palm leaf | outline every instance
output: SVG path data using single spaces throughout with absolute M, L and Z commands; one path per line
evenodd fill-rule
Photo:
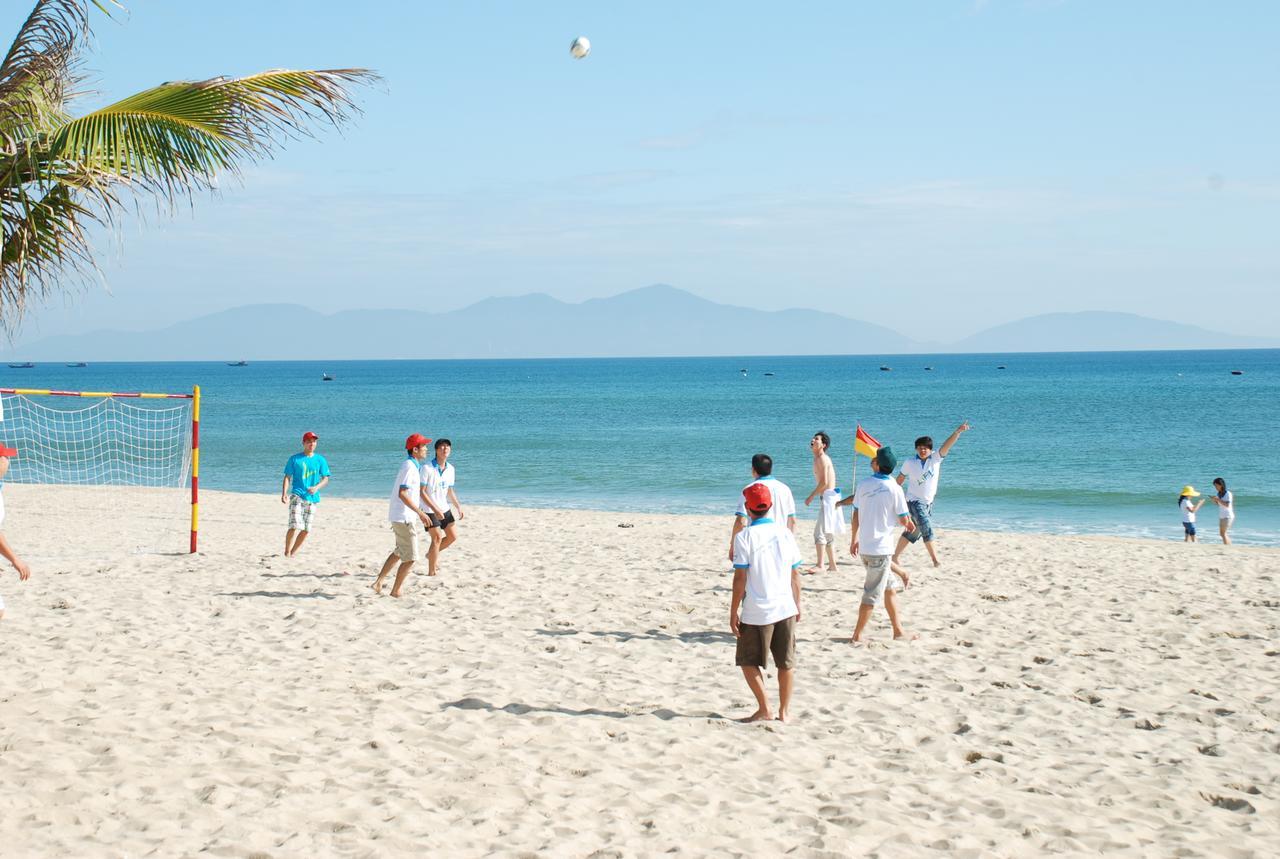
M 50 135 L 49 159 L 70 162 L 157 190 L 170 199 L 196 189 L 211 186 L 219 172 L 237 170 L 241 163 L 269 156 L 275 145 L 287 138 L 311 133 L 310 126 L 316 122 L 338 125 L 355 109 L 347 87 L 376 79 L 376 75 L 362 68 L 312 71 L 270 71 L 239 78 L 218 78 L 197 82 L 168 82 L 63 124 Z

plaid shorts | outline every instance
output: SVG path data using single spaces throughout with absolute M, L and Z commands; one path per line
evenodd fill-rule
M 292 495 L 289 500 L 288 511 L 288 529 L 293 530 L 309 531 L 313 520 L 315 503 L 307 501 L 296 495 Z

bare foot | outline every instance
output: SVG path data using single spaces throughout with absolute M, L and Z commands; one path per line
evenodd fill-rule
M 763 721 L 772 721 L 774 717 L 768 710 L 758 710 L 749 716 L 739 719 L 738 721 L 745 724 Z
M 375 594 L 381 595 L 383 583 L 383 579 L 379 577 L 372 583 L 371 587 Z
M 865 643 L 865 641 L 862 634 L 858 633 L 855 633 L 851 636 L 850 643 L 856 646 L 861 645 Z
M 791 720 L 790 713 L 781 710 L 775 720 L 784 723 L 789 723 Z
M 428 573 L 428 576 L 436 576 L 437 574 L 438 573 L 433 571 Z
M 914 641 L 919 639 L 919 634 L 900 630 L 894 634 L 894 641 Z
M 399 598 L 402 596 L 400 592 L 396 590 L 392 590 L 389 595 L 394 598 Z
M 820 566 L 812 566 L 803 571 L 804 573 L 809 575 L 821 573 L 824 569 Z

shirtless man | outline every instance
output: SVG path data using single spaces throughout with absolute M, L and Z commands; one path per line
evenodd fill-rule
M 814 574 L 822 572 L 824 552 L 827 560 L 827 570 L 836 571 L 835 549 L 836 537 L 844 532 L 843 514 L 836 505 L 840 498 L 836 480 L 835 468 L 828 454 L 830 439 L 827 433 L 820 431 L 811 438 L 810 446 L 813 457 L 814 488 L 804 501 L 808 507 L 815 499 L 819 499 L 820 506 L 814 532 L 816 563 L 805 572 Z

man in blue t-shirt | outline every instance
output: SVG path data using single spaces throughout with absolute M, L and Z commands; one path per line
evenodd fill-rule
M 319 438 L 316 433 L 308 431 L 302 437 L 303 452 L 291 456 L 285 466 L 281 497 L 281 502 L 288 505 L 288 529 L 286 534 L 284 556 L 289 557 L 295 555 L 304 542 L 310 531 L 314 515 L 314 508 L 320 501 L 319 491 L 329 483 L 330 471 L 326 459 L 315 452 Z

